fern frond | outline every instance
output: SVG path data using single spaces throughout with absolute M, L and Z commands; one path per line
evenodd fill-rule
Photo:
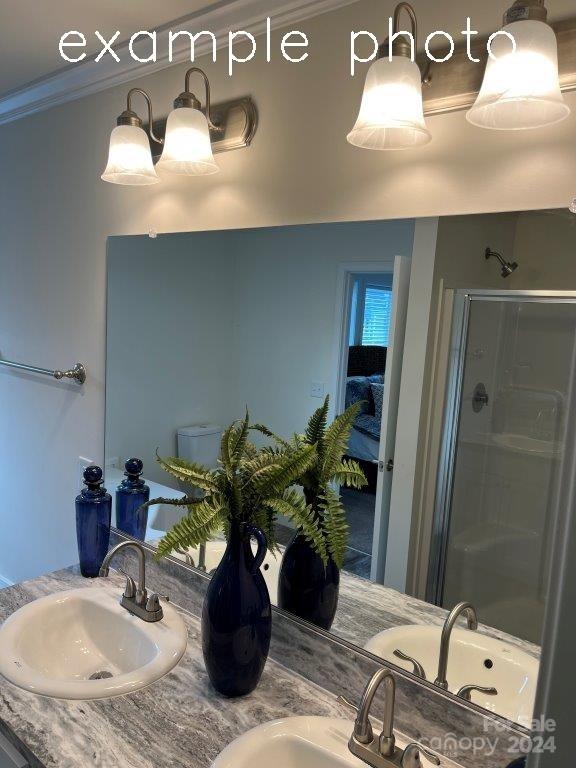
M 265 497 L 277 496 L 282 494 L 285 489 L 297 482 L 314 462 L 316 454 L 316 446 L 308 445 L 299 450 L 286 453 L 268 466 L 263 468 L 254 481 L 256 489 Z
M 333 475 L 333 481 L 338 484 L 353 488 L 360 489 L 368 484 L 366 477 L 360 466 L 356 461 L 348 459 L 344 459 L 336 470 Z
M 222 526 L 227 516 L 227 506 L 224 500 L 219 496 L 214 496 L 208 499 L 203 500 L 200 504 L 190 507 L 188 515 L 173 526 L 158 543 L 157 556 L 159 558 L 169 555 L 173 550 L 185 550 L 191 547 L 196 547 L 208 541 Z
M 328 487 L 320 504 L 322 516 L 322 525 L 327 545 L 328 550 L 331 556 L 338 568 L 342 567 L 348 539 L 348 526 L 345 511 L 340 500 L 340 495 Z
M 157 504 L 162 504 L 179 507 L 190 507 L 201 503 L 205 499 L 201 497 L 199 498 L 187 496 L 179 498 L 172 498 L 158 497 L 149 501 L 142 505 L 139 509 L 146 509 Z
M 328 555 L 325 538 L 319 521 L 312 508 L 306 505 L 304 497 L 293 490 L 289 490 L 284 493 L 283 497 L 267 499 L 264 503 L 278 514 L 283 515 L 289 519 L 298 527 L 320 557 L 326 566 L 328 562 Z
M 331 425 L 327 428 L 323 442 L 323 452 L 322 463 L 320 467 L 319 477 L 320 485 L 324 486 L 331 482 L 334 474 L 340 466 L 343 457 L 347 450 L 349 437 L 352 427 L 361 407 L 361 403 L 354 403 L 343 413 L 336 418 Z
M 200 488 L 206 492 L 214 492 L 217 488 L 212 473 L 201 465 L 197 464 L 175 457 L 163 458 L 156 453 L 156 458 L 158 462 L 164 470 L 179 480 Z
M 284 439 L 273 432 L 266 426 L 263 424 L 253 424 L 249 429 L 256 431 L 273 440 L 278 444 L 286 448 L 290 447 L 289 442 Z
M 320 442 L 324 438 L 326 430 L 329 408 L 329 395 L 327 395 L 322 406 L 316 410 L 309 420 L 305 433 L 305 439 L 310 444 L 314 444 Z
M 248 437 L 249 429 L 249 415 L 247 411 L 245 418 L 240 422 L 233 422 L 225 431 L 222 437 L 221 444 L 221 460 L 225 470 L 229 474 L 233 473 L 238 466 L 243 456 Z
M 277 540 L 275 523 L 276 521 L 275 515 L 272 509 L 263 504 L 255 507 L 253 514 L 252 523 L 263 531 L 266 537 L 269 551 L 273 553 L 281 551 Z

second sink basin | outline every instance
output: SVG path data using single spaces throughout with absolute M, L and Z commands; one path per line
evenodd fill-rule
M 537 660 L 519 649 L 504 642 L 477 632 L 454 628 L 451 638 L 447 674 L 450 691 L 456 693 L 462 686 L 471 684 L 496 688 L 499 695 L 491 696 L 476 692 L 472 692 L 472 701 L 508 719 L 527 725 L 532 721 L 539 664 Z M 369 640 L 365 649 L 411 672 L 413 665 L 394 656 L 394 650 L 399 650 L 419 661 L 425 669 L 427 681 L 435 681 L 437 671 L 442 628 L 433 626 L 407 625 L 383 631 Z
M 348 741 L 353 729 L 353 721 L 319 717 L 291 717 L 264 724 L 251 730 L 229 745 L 212 764 L 212 768 L 294 768 L 366 768 L 366 764 L 351 754 L 348 749 Z
M 172 607 L 163 605 L 164 617 L 160 622 L 148 623 L 128 613 L 119 603 L 119 595 L 108 588 L 93 587 L 56 593 L 25 605 L 6 620 L 0 630 L 0 673 L 13 684 L 40 695 L 68 699 L 97 699 L 125 694 L 143 687 L 161 678 L 177 664 L 187 648 L 187 629 L 182 619 Z
M 348 743 L 354 727 L 353 717 L 349 720 L 334 718 L 311 716 L 296 716 L 273 721 L 252 729 L 227 746 L 210 768 L 366 768 L 366 763 L 350 753 Z M 406 746 L 407 741 L 396 733 L 396 745 L 401 748 Z M 442 762 L 443 768 L 455 768 L 456 764 L 444 758 Z M 423 764 L 432 765 L 424 759 Z

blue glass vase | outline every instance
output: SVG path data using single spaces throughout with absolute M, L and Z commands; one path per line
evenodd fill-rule
M 112 498 L 103 486 L 103 477 L 102 468 L 95 466 L 91 466 L 84 469 L 83 478 L 86 486 L 75 499 L 77 537 L 81 574 L 85 577 L 93 578 L 98 576 L 100 567 L 108 550 L 111 521 Z
M 150 489 L 140 477 L 143 469 L 143 462 L 136 458 L 132 458 L 125 462 L 125 478 L 118 487 L 116 493 L 116 526 L 122 531 L 137 539 L 144 541 L 146 533 L 148 517 L 148 509 L 141 506 L 149 501 Z
M 300 531 L 287 547 L 282 560 L 278 584 L 278 606 L 287 611 L 326 630 L 330 629 L 334 620 L 337 608 L 339 595 L 340 571 L 331 557 L 326 566 Z
M 271 606 L 267 586 L 260 571 L 267 549 L 267 539 L 261 530 L 248 524 L 232 522 L 225 553 L 209 584 L 203 607 L 202 618 L 202 644 L 205 663 L 212 684 L 217 691 L 227 697 L 236 697 L 248 694 L 256 688 L 264 668 L 268 654 L 271 634 Z M 250 543 L 251 536 L 258 541 L 258 550 L 254 557 Z

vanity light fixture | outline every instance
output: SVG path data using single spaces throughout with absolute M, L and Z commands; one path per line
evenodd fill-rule
M 193 66 L 185 74 L 185 90 L 174 100 L 174 108 L 168 117 L 163 151 L 158 165 L 159 169 L 182 175 L 207 175 L 220 171 L 213 157 L 209 130 L 218 131 L 224 130 L 212 122 L 210 108 L 210 87 L 208 78 L 202 70 Z M 190 92 L 190 78 L 193 73 L 199 73 L 204 80 L 206 101 L 205 114 L 201 111 L 201 103 L 194 94 Z
M 466 116 L 469 122 L 480 127 L 499 130 L 518 130 L 536 128 L 560 122 L 570 114 L 570 109 L 563 99 L 559 80 L 557 39 L 554 30 L 547 23 L 547 11 L 543 0 L 517 0 L 504 16 L 503 34 L 494 38 L 492 44 L 492 56 L 488 60 L 482 85 L 477 100 Z M 513 43 L 510 36 L 514 37 L 515 47 Z
M 414 148 L 428 143 L 432 139 L 424 120 L 422 93 L 422 74 L 417 64 L 411 60 L 412 47 L 405 35 L 394 37 L 391 42 L 387 39 L 379 48 L 377 57 L 368 70 L 358 118 L 354 127 L 347 137 L 348 142 L 360 148 L 383 150 Z M 410 18 L 415 48 L 417 44 L 417 19 L 414 9 L 409 3 L 401 2 L 395 8 L 393 19 L 393 31 L 395 36 L 400 32 L 400 14 L 405 10 Z
M 151 185 L 160 181 L 156 171 L 156 167 L 161 171 L 188 176 L 213 174 L 219 170 L 212 152 L 230 150 L 249 146 L 257 128 L 257 111 L 250 97 L 236 99 L 213 106 L 211 102 L 210 82 L 204 71 L 192 66 L 185 74 L 185 90 L 174 100 L 174 108 L 166 120 L 154 122 L 151 98 L 147 92 L 139 88 L 133 88 L 128 93 L 126 110 L 117 118 L 117 125 L 112 132 L 107 166 L 101 178 L 112 183 L 126 185 Z M 190 90 L 190 78 L 195 73 L 200 74 L 204 82 L 206 103 L 203 110 L 200 101 Z M 145 127 L 142 120 L 132 107 L 133 97 L 137 94 L 142 95 L 146 101 L 148 110 L 148 123 Z
M 113 129 L 110 139 L 108 162 L 105 170 L 101 177 L 105 181 L 116 184 L 138 186 L 155 184 L 160 181 L 154 167 L 148 136 L 144 130 L 142 120 L 132 108 L 132 99 L 138 93 L 146 99 L 148 110 L 148 131 L 152 140 L 162 144 L 162 140 L 154 135 L 153 124 L 152 104 L 151 99 L 147 92 L 139 88 L 134 88 L 129 91 L 127 98 L 127 108 L 117 119 L 117 126 Z

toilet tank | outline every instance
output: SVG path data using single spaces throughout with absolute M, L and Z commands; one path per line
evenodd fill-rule
M 179 428 L 177 432 L 177 440 L 178 458 L 200 464 L 210 469 L 217 468 L 222 430 L 221 426 L 210 424 L 200 424 Z

